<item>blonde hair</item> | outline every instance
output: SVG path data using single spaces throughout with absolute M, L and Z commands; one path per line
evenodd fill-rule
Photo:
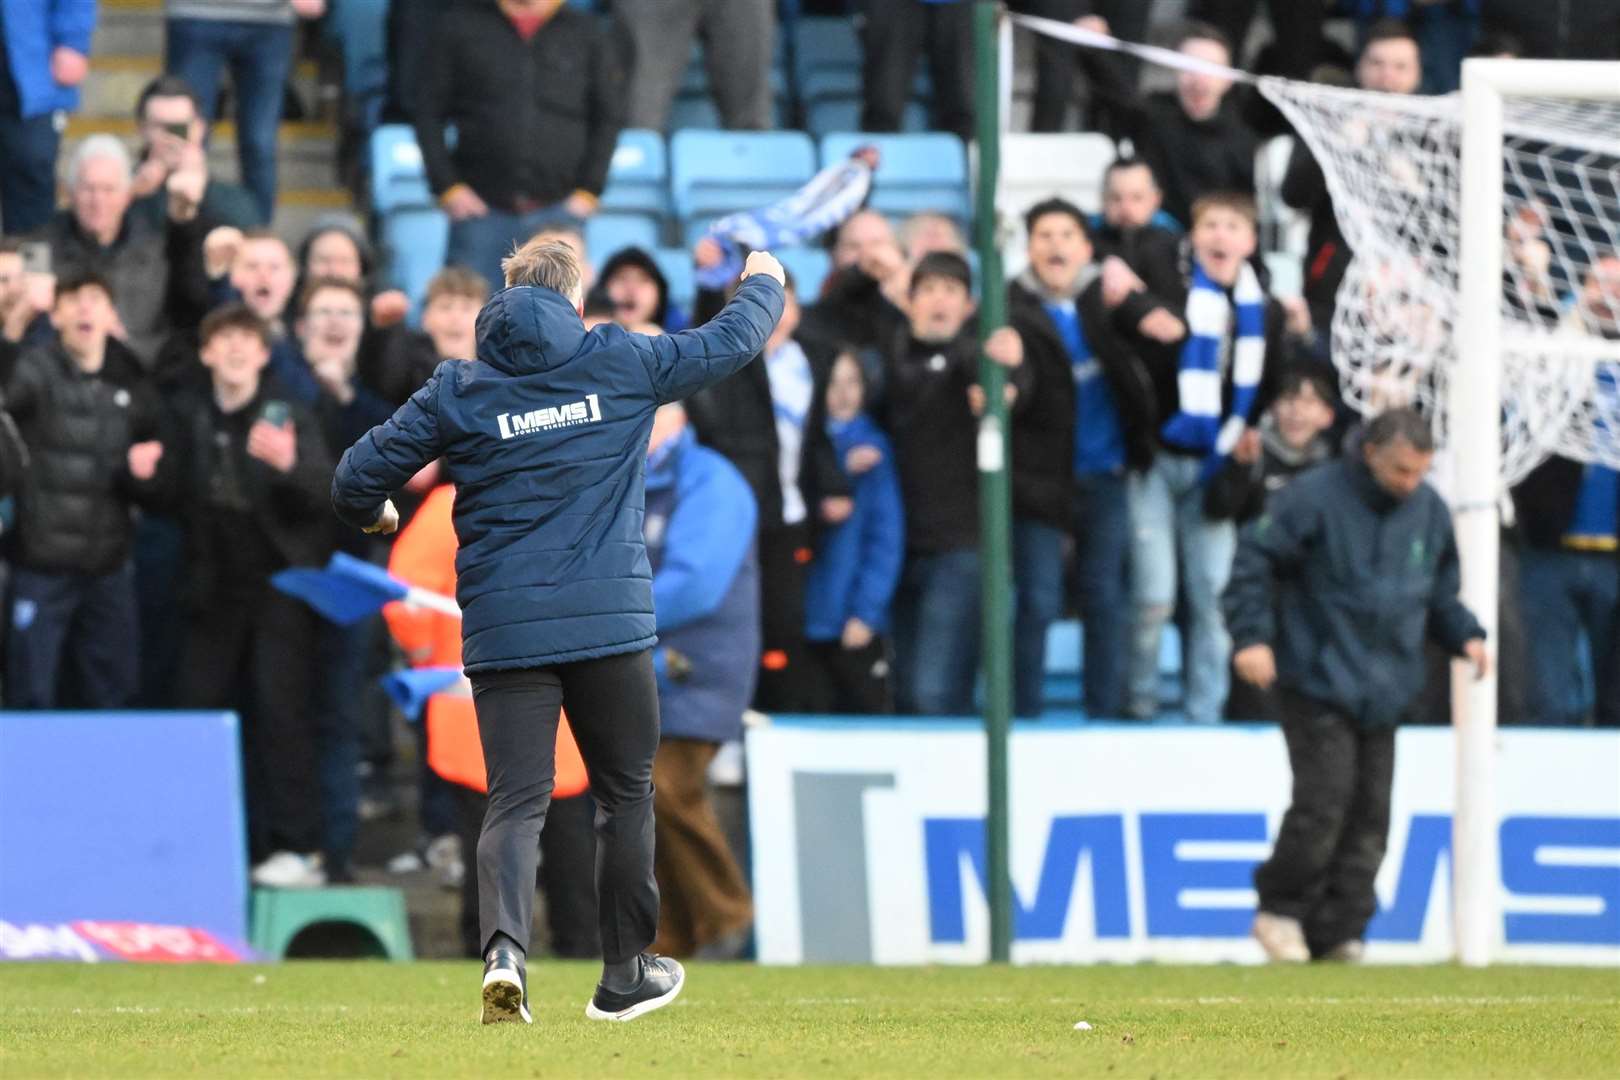
M 501 266 L 507 288 L 522 285 L 550 288 L 562 294 L 577 305 L 582 299 L 582 274 L 578 258 L 570 246 L 560 241 L 536 237 L 519 247 L 502 261 Z

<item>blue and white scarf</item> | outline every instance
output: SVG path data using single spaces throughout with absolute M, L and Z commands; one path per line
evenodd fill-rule
M 1195 259 L 1185 312 L 1188 334 L 1180 355 L 1178 379 L 1179 411 L 1162 426 L 1161 435 L 1166 443 L 1181 449 L 1206 453 L 1204 478 L 1215 475 L 1242 436 L 1257 396 L 1265 362 L 1265 295 L 1252 265 L 1243 263 L 1230 303 L 1223 289 L 1211 280 Z M 1231 356 L 1233 395 L 1230 415 L 1223 416 L 1224 352 L 1235 317 L 1236 333 Z
M 791 196 L 758 210 L 741 211 L 722 217 L 709 226 L 707 237 L 719 243 L 726 258 L 717 266 L 696 271 L 696 282 L 703 288 L 724 288 L 741 272 L 744 250 L 769 250 L 802 244 L 841 224 L 862 206 L 872 185 L 873 170 L 866 162 L 851 157 L 820 172 Z

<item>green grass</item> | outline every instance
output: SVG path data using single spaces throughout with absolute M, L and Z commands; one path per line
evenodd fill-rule
M 0 1078 L 41 1076 L 422 1077 L 818 1076 L 1397 1077 L 1620 1077 L 1620 972 L 1564 969 L 1134 967 L 867 969 L 691 965 L 688 988 L 673 1006 L 628 1025 L 592 1024 L 581 1015 L 596 972 L 582 964 L 540 964 L 531 988 L 535 1025 L 482 1028 L 476 1021 L 478 969 L 470 963 L 375 964 L 297 962 L 275 967 L 0 965 Z

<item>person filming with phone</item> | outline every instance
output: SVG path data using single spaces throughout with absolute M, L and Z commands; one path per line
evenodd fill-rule
M 141 139 L 141 149 L 133 177 L 131 213 L 156 229 L 163 228 L 172 200 L 181 200 L 207 222 L 207 227 L 230 226 L 245 230 L 267 224 L 253 195 L 243 186 L 212 176 L 205 145 L 208 129 L 193 88 L 179 76 L 163 75 L 146 84 L 136 102 L 135 117 Z
M 187 624 L 178 684 L 178 704 L 185 708 L 234 710 L 241 716 L 250 848 L 254 884 L 287 887 L 323 885 L 316 740 L 316 711 L 311 705 L 318 654 L 316 617 L 309 607 L 271 587 L 270 576 L 290 566 L 324 564 L 333 548 L 327 494 L 334 464 L 315 415 L 264 375 L 270 352 L 270 327 L 245 304 L 229 304 L 207 315 L 200 329 L 201 357 L 210 381 L 196 397 L 175 401 L 173 451 L 165 460 L 186 539 L 188 572 L 183 599 Z

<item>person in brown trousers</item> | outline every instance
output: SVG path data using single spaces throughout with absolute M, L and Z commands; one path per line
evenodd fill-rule
M 655 872 L 662 899 L 654 951 L 673 956 L 736 956 L 754 919 L 751 893 L 718 821 L 707 788 L 707 772 L 722 743 L 741 737 L 742 715 L 752 697 L 761 646 L 758 563 L 755 540 L 758 513 L 753 493 L 740 472 L 717 452 L 698 445 L 680 404 L 664 406 L 655 417 L 646 470 L 645 540 L 653 571 L 653 597 L 659 640 L 654 659 L 661 716 L 661 738 L 653 766 L 656 843 Z

